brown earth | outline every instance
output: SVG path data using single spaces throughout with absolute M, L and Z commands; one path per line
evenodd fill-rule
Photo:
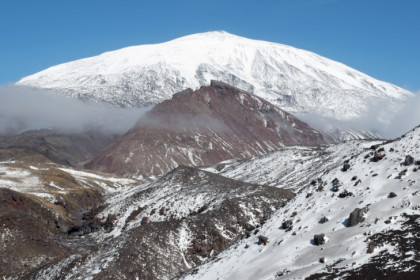
M 13 160 L 18 160 L 36 162 L 48 162 L 48 160 L 61 164 L 72 166 L 80 166 L 114 141 L 118 137 L 115 135 L 98 131 L 74 133 L 65 132 L 54 129 L 43 129 L 24 132 L 18 135 L 4 136 L 0 136 L 0 161 Z
M 298 145 L 318 145 L 331 142 L 330 138 L 313 129 L 290 114 L 276 107 L 270 103 L 249 93 L 220 82 L 212 81 L 210 86 L 206 86 L 194 91 L 190 89 L 175 94 L 171 100 L 167 100 L 157 105 L 140 119 L 135 127 L 90 161 L 85 167 L 111 173 L 134 175 L 144 174 L 149 175 L 162 175 L 180 165 L 198 166 L 203 165 L 211 165 L 231 158 L 246 158 L 270 152 L 283 146 Z

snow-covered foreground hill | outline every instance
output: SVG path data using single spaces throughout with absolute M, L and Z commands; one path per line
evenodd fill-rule
M 283 206 L 294 195 L 290 191 L 264 186 L 250 184 L 225 178 L 221 176 L 189 167 L 182 166 L 153 182 L 135 187 L 127 191 L 110 195 L 105 201 L 105 207 L 96 215 L 104 223 L 110 220 L 110 227 L 79 238 L 78 242 L 80 249 L 75 249 L 72 255 L 48 267 L 44 267 L 32 274 L 29 279 L 62 279 L 63 274 L 65 279 L 171 279 L 217 254 L 243 235 L 246 230 L 258 227 L 276 209 Z
M 342 165 L 343 159 L 343 155 L 358 155 L 366 149 L 375 144 L 382 143 L 382 141 L 368 141 L 352 140 L 329 146 L 307 147 L 286 147 L 274 152 L 248 159 L 241 159 L 229 160 L 210 167 L 203 167 L 202 169 L 208 171 L 230 178 L 251 183 L 257 183 L 299 191 L 303 187 L 310 181 L 315 180 L 325 171 Z
M 120 106 L 134 107 L 157 103 L 166 99 L 170 99 L 172 95 L 187 88 L 195 89 L 209 84 L 211 80 L 221 81 L 255 94 L 291 113 L 315 113 L 325 117 L 342 120 L 358 118 L 365 113 L 371 106 L 385 103 L 390 106 L 398 104 L 413 94 L 405 90 L 385 82 L 379 81 L 347 66 L 311 52 L 280 44 L 243 38 L 223 31 L 217 31 L 186 36 L 162 44 L 134 46 L 58 65 L 22 79 L 16 84 L 49 89 L 87 100 L 103 101 Z
M 240 241 L 211 261 L 203 265 L 186 275 L 183 279 L 325 279 L 356 279 L 380 279 L 386 275 L 395 279 L 414 279 L 420 272 L 419 262 L 420 254 L 419 232 L 420 224 L 420 127 L 417 128 L 393 142 L 366 148 L 376 143 L 352 141 L 325 149 L 323 157 L 315 156 L 323 152 L 304 149 L 288 149 L 260 157 L 248 163 L 238 162 L 220 166 L 221 174 L 250 181 L 258 181 L 300 190 L 295 197 L 283 208 L 274 213 L 258 233 Z M 258 245 L 258 234 L 268 238 L 268 245 Z M 327 163 L 323 167 L 319 160 Z M 276 178 L 276 174 L 285 178 Z M 256 171 L 258 165 L 260 170 Z
M 49 162 L 37 162 L 31 157 L 25 160 L 0 162 L 0 278 L 12 279 L 242 279 L 382 279 L 384 275 L 393 279 L 417 279 L 420 272 L 420 185 L 420 126 L 392 142 L 366 141 L 356 140 L 317 148 L 291 147 L 248 160 L 233 160 L 202 169 L 181 166 L 154 181 L 148 182 L 71 168 Z

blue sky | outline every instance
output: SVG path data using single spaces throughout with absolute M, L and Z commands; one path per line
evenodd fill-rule
M 156 0 L 152 1 L 128 0 L 1 0 L 0 5 L 0 84 L 11 83 L 25 76 L 57 64 L 132 45 L 162 42 L 189 34 L 215 30 L 224 30 L 241 36 L 286 44 L 311 51 L 346 64 L 376 78 L 390 82 L 413 91 L 420 90 L 420 0 L 261 0 L 257 1 L 215 0 L 210 1 L 198 0 Z

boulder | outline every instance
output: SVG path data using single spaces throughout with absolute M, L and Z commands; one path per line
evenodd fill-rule
M 412 165 L 414 162 L 414 158 L 410 155 L 406 155 L 404 163 L 406 166 Z
M 393 198 L 397 196 L 398 195 L 394 192 L 390 192 L 388 196 L 389 198 Z
M 258 245 L 266 245 L 268 242 L 268 238 L 266 236 L 260 235 L 258 237 Z
M 377 162 L 384 158 L 385 156 L 385 154 L 379 152 L 375 152 L 373 158 L 373 162 Z
M 367 213 L 367 208 L 361 208 L 363 209 L 357 208 L 350 213 L 347 226 L 350 227 L 354 226 L 364 221 L 365 219 L 364 215 Z
M 350 164 L 349 163 L 345 163 L 343 166 L 342 171 L 345 172 L 349 169 L 350 169 Z
M 406 169 L 403 170 L 398 173 L 398 177 L 401 178 L 403 176 L 405 176 L 408 170 Z
M 329 221 L 329 219 L 325 216 L 324 216 L 320 219 L 319 223 L 323 224 Z
M 318 246 L 321 245 L 325 244 L 326 242 L 325 234 L 318 234 L 314 235 L 314 244 Z
M 340 181 L 336 178 L 332 181 L 332 184 L 333 186 L 332 191 L 336 192 L 338 191 L 340 186 L 342 185 Z
M 353 193 L 346 190 L 345 190 L 339 194 L 338 197 L 340 198 L 344 198 L 348 196 L 352 196 L 353 194 Z
M 282 223 L 282 228 L 286 230 L 286 231 L 290 231 L 292 229 L 293 221 L 291 220 L 287 220 Z

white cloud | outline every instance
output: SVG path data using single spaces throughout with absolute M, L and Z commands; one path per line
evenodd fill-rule
M 100 129 L 112 132 L 123 133 L 132 127 L 142 114 L 146 112 L 149 108 L 135 109 L 126 109 L 116 108 L 106 104 L 84 102 L 76 99 L 55 94 L 49 92 L 26 87 L 16 86 L 0 86 L 0 133 L 18 133 L 26 130 L 48 128 L 56 128 L 68 131 L 80 131 L 94 129 Z
M 334 128 L 346 129 L 350 129 L 358 131 L 372 131 L 377 133 L 383 137 L 390 139 L 396 138 L 409 131 L 420 124 L 420 91 L 412 97 L 409 97 L 406 102 L 399 104 L 393 104 L 388 101 L 377 102 L 368 105 L 369 110 L 363 115 L 355 119 L 344 121 L 330 119 L 314 114 L 307 114 L 298 116 L 304 121 L 318 130 L 326 132 Z

